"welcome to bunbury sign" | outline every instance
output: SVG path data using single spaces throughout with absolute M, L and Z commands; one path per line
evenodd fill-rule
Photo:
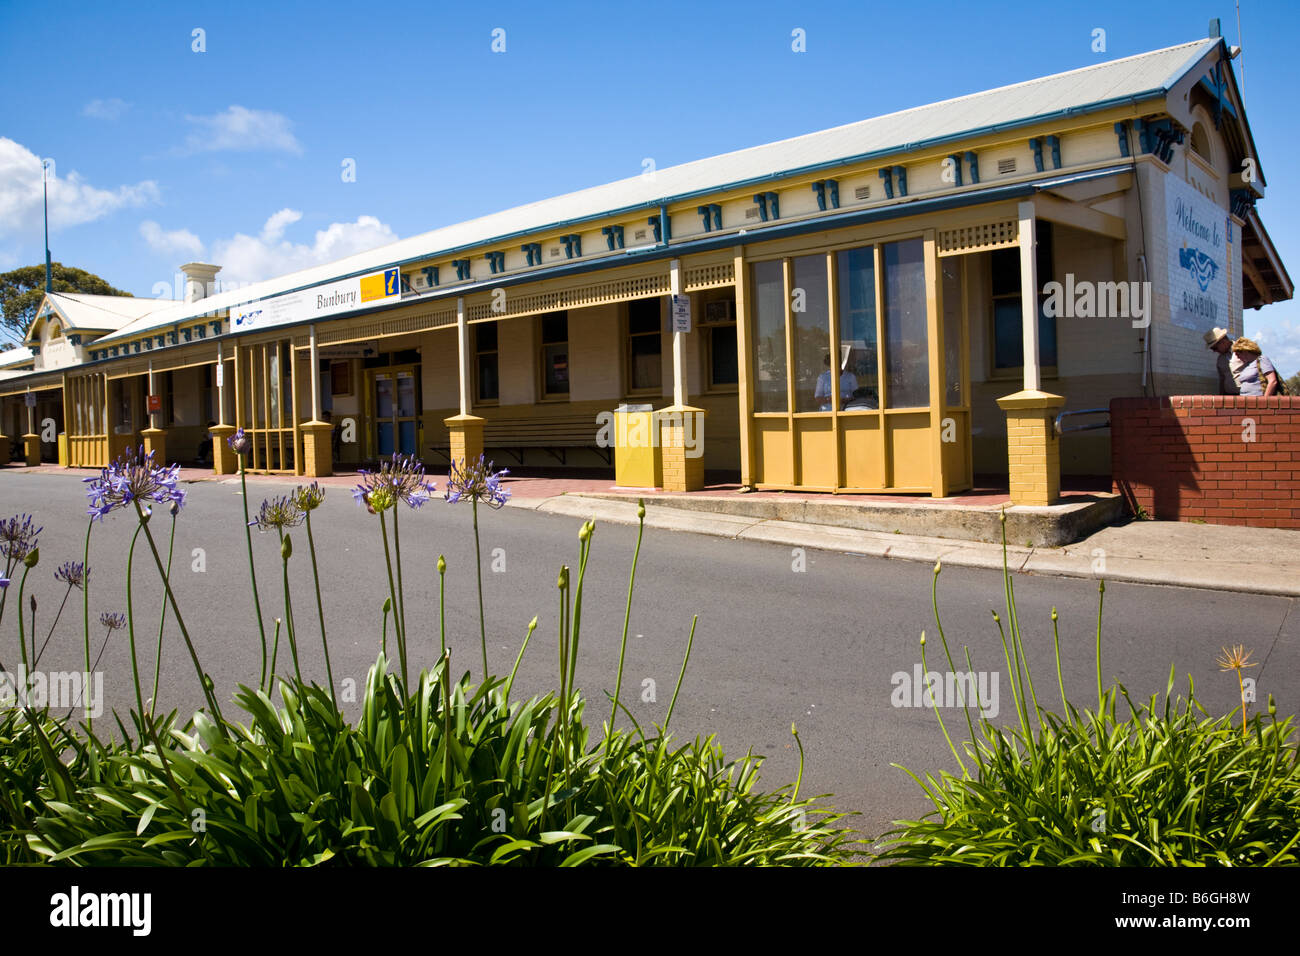
M 1172 174 L 1165 177 L 1170 309 L 1172 322 L 1180 326 L 1204 331 L 1214 327 L 1228 327 L 1231 277 L 1230 233 L 1231 223 L 1225 210 L 1202 195 L 1180 178 Z
M 282 295 L 254 301 L 231 309 L 231 330 L 238 331 L 296 323 L 399 302 L 401 298 L 401 279 L 399 270 L 395 268 L 385 271 L 324 284 Z

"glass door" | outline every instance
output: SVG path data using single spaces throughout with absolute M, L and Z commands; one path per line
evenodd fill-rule
M 389 457 L 395 453 L 414 455 L 418 452 L 418 393 L 416 369 L 412 367 L 377 370 L 372 371 L 371 399 L 374 412 L 373 448 L 379 458 Z

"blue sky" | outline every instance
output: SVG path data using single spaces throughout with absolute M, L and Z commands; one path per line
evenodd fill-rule
M 401 3 L 24 3 L 0 0 L 0 61 L 6 64 L 0 107 L 0 271 L 42 261 L 38 156 L 56 160 L 51 243 L 54 259 L 87 269 L 135 295 L 148 296 L 192 258 L 224 265 L 222 277 L 250 282 L 514 205 L 637 174 L 646 158 L 665 166 L 1203 37 L 1211 17 L 1220 17 L 1228 43 L 1238 43 L 1235 7 L 1224 2 L 1042 4 L 801 2 L 501 3 L 480 6 Z M 1300 277 L 1300 177 L 1290 171 L 1298 144 L 1293 121 L 1294 60 L 1300 15 L 1294 3 L 1244 0 L 1241 12 L 1247 108 L 1269 186 L 1259 211 L 1292 274 Z M 1246 326 L 1287 375 L 1300 369 L 1300 304 L 1284 303 L 1246 314 Z M 791 51 L 791 31 L 805 30 L 807 52 Z M 1106 52 L 1092 52 L 1093 29 L 1106 30 Z M 505 30 L 505 53 L 490 49 L 497 28 Z M 355 182 L 342 181 L 346 160 L 355 160 Z M 193 51 L 195 29 L 202 29 L 205 52 Z

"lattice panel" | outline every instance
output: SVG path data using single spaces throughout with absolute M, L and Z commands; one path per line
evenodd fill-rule
M 688 292 L 718 287 L 734 285 L 734 262 L 729 261 L 686 269 L 683 277 L 684 285 L 683 291 Z
M 1018 245 L 1018 221 L 1013 219 L 938 231 L 938 255 L 943 256 L 973 253 Z
M 467 306 L 467 321 L 490 320 L 607 304 L 666 294 L 669 292 L 669 277 L 666 273 L 633 277 L 601 283 L 522 295 L 510 295 L 508 289 L 504 302 L 505 310 L 494 310 L 492 299 Z
M 359 326 L 351 325 L 341 328 L 317 330 L 317 347 L 331 344 L 337 344 L 427 331 L 457 324 L 455 308 L 417 313 L 405 316 L 375 320 Z M 293 347 L 300 349 L 309 347 L 311 337 L 306 332 L 293 336 Z

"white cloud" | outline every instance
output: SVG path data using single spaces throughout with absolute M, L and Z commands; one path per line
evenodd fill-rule
M 112 98 L 108 99 L 93 99 L 83 107 L 82 115 L 91 118 L 112 121 L 119 119 L 129 107 L 129 104 L 119 98 Z
M 285 238 L 285 231 L 303 217 L 301 211 L 285 208 L 274 213 L 265 222 L 256 236 L 239 233 L 229 238 L 217 239 L 205 245 L 211 251 L 207 260 L 223 268 L 217 280 L 223 284 L 244 284 L 263 280 L 336 260 L 393 242 L 398 238 L 391 228 L 375 217 L 362 215 L 353 222 L 336 222 L 316 232 L 310 243 L 298 243 Z M 147 222 L 141 224 L 141 233 L 158 252 L 181 252 L 198 256 L 205 247 L 198 237 L 186 230 L 164 232 L 156 223 Z
M 146 219 L 140 225 L 140 234 L 154 251 L 163 254 L 182 253 L 195 259 L 201 258 L 203 253 L 203 244 L 197 235 L 185 229 L 166 231 L 156 222 Z
M 60 174 L 56 165 L 48 184 L 50 224 L 52 229 L 82 224 L 100 219 L 120 209 L 159 201 L 160 195 L 156 182 L 149 180 L 108 189 L 95 187 L 85 182 L 75 170 Z M 0 238 L 37 234 L 42 224 L 42 159 L 14 140 L 0 136 Z
M 1271 324 L 1260 327 L 1253 325 L 1252 314 L 1248 311 L 1246 315 L 1247 337 L 1253 339 L 1260 346 L 1264 353 L 1285 378 L 1300 372 L 1300 322 L 1288 320 L 1276 320 Z M 1266 314 L 1268 309 L 1280 306 L 1266 306 L 1262 314 Z
M 197 128 L 186 137 L 185 145 L 178 151 L 184 154 L 218 151 L 278 151 L 301 154 L 302 148 L 291 131 L 292 122 L 284 115 L 270 111 L 248 109 L 238 105 L 232 105 L 222 112 L 205 116 L 186 115 L 186 120 Z

